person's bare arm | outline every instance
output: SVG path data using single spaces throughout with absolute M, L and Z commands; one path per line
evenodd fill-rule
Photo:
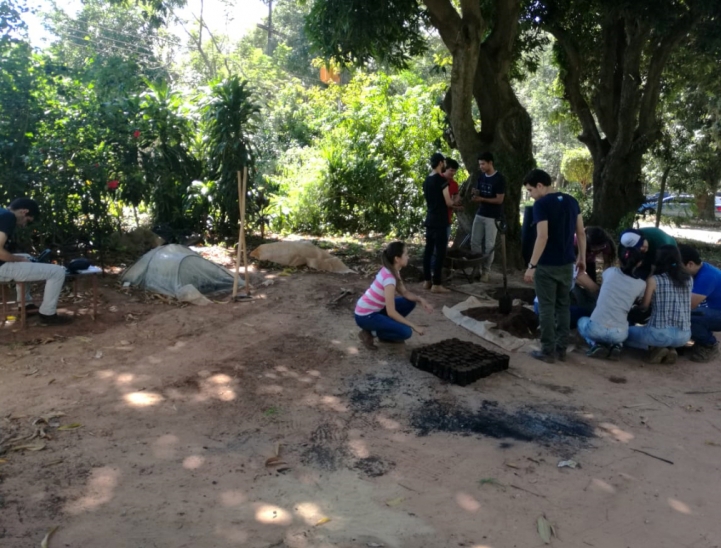
M 534 265 L 537 265 L 545 249 L 548 242 L 548 221 L 540 221 L 536 226 L 537 235 L 530 263 Z M 528 268 L 524 277 L 524 280 L 529 283 L 533 280 L 535 269 Z
M 397 292 L 402 296 L 408 300 L 419 304 L 423 307 L 426 312 L 432 312 L 433 306 L 420 296 L 415 294 L 408 290 L 404 284 L 402 284 L 396 288 Z
M 648 309 L 651 304 L 653 295 L 657 287 L 657 283 L 656 282 L 655 277 L 651 276 L 647 281 L 647 284 L 645 293 L 643 299 L 642 305 L 641 305 L 644 309 Z
M 7 251 L 4 247 L 8 239 L 8 235 L 4 232 L 0 232 L 0 261 L 9 262 L 29 262 L 28 258 L 13 255 L 13 254 Z
M 698 308 L 699 305 L 706 300 L 707 296 L 694 293 L 692 293 L 691 306 L 691 310 Z
M 445 202 L 447 206 L 452 208 L 454 205 L 453 200 L 451 197 L 449 189 L 447 185 L 443 190 L 443 194 Z
M 395 307 L 395 301 L 396 287 L 393 285 L 389 285 L 384 288 L 384 292 L 386 304 L 386 312 L 388 317 L 411 328 L 420 335 L 424 335 L 424 330 L 418 326 L 417 326 L 398 313 Z
M 600 290 L 600 286 L 594 282 L 586 272 L 579 271 L 576 280 L 576 284 L 585 289 L 593 293 L 598 293 Z
M 578 251 L 578 255 L 576 263 L 579 274 L 586 271 L 586 254 L 587 244 L 585 231 L 582 214 L 578 214 L 576 222 L 576 232 Z

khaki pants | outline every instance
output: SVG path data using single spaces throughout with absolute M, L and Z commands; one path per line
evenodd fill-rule
M 472 226 L 471 239 L 471 249 L 474 254 L 482 254 L 486 256 L 483 261 L 482 266 L 483 272 L 489 272 L 494 259 L 494 250 L 496 243 L 497 234 L 496 219 L 484 217 L 476 215 Z
M 38 312 L 44 315 L 56 315 L 58 300 L 64 283 L 66 272 L 64 267 L 50 264 L 26 262 L 10 262 L 0 265 L 0 282 L 46 282 L 43 300 Z M 26 305 L 30 302 L 29 290 L 26 297 Z M 18 285 L 18 303 L 21 298 Z M 19 254 L 18 256 L 30 257 Z

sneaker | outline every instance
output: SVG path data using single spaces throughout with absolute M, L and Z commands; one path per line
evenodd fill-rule
M 429 290 L 432 288 L 432 282 L 430 281 L 424 281 L 423 286 L 424 289 Z
M 556 357 L 559 361 L 564 362 L 566 361 L 567 355 L 567 349 L 558 347 L 556 349 Z
M 543 362 L 551 364 L 555 363 L 555 355 L 545 353 L 542 351 L 535 350 L 530 353 L 531 357 Z
M 650 347 L 647 355 L 645 361 L 650 364 L 660 364 L 668 357 L 669 352 L 668 348 L 662 347 Z
M 611 348 L 609 356 L 609 360 L 612 361 L 620 361 L 621 357 L 622 347 L 620 344 L 616 344 L 611 347 Z
M 662 361 L 663 364 L 668 365 L 674 365 L 676 362 L 678 358 L 678 354 L 676 349 L 674 348 L 668 348 L 668 354 Z
M 480 279 L 481 283 L 490 283 L 490 273 L 488 272 L 484 272 L 483 274 L 482 272 Z
M 439 294 L 448 293 L 451 291 L 441 285 L 437 285 L 433 284 L 431 288 L 431 292 Z
M 63 325 L 68 324 L 72 322 L 71 318 L 67 316 L 61 316 L 57 314 L 49 315 L 45 315 L 41 313 L 38 314 L 39 320 L 39 324 L 42 326 L 51 326 Z
M 701 345 L 696 343 L 693 348 L 690 358 L 693 361 L 699 363 L 704 363 L 708 362 L 717 357 L 718 357 L 719 353 L 718 342 L 711 346 Z
M 362 343 L 367 349 L 372 350 L 377 350 L 377 348 L 374 344 L 374 338 L 371 332 L 366 330 L 361 330 L 358 336 Z
M 586 356 L 593 358 L 601 359 L 605 359 L 609 357 L 611 350 L 610 348 L 604 345 L 600 344 L 596 344 L 587 351 Z

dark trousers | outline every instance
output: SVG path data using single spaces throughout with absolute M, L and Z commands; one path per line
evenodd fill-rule
M 435 285 L 440 285 L 442 282 L 442 272 L 448 245 L 448 230 L 446 226 L 438 228 L 426 227 L 426 242 L 423 261 L 424 277 L 424 281 L 431 281 Z M 435 254 L 435 260 L 433 259 Z
M 706 308 L 698 308 L 692 311 L 691 322 L 692 340 L 697 343 L 703 346 L 714 346 L 717 342 L 713 332 L 721 332 L 721 310 Z
M 573 277 L 573 264 L 559 266 L 550 266 L 538 265 L 534 278 L 535 289 L 539 303 L 539 320 L 541 332 L 541 341 L 542 351 L 546 354 L 553 354 L 557 349 L 566 350 L 571 323 L 570 300 L 570 294 Z
M 412 329 L 408 326 L 400 323 L 388 317 L 386 309 L 385 308 L 378 312 L 363 316 L 355 315 L 355 319 L 357 324 L 360 328 L 370 332 L 375 336 L 382 340 L 392 341 L 407 340 L 412 336 Z M 414 310 L 416 304 L 402 297 L 395 297 L 395 307 L 397 312 L 405 318 Z

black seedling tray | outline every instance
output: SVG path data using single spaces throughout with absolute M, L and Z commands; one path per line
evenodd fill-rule
M 509 356 L 491 351 L 477 344 L 453 338 L 430 345 L 415 349 L 411 352 L 411 363 L 419 369 L 433 374 L 441 379 L 461 386 L 465 386 L 494 373 L 508 369 L 510 360 Z

